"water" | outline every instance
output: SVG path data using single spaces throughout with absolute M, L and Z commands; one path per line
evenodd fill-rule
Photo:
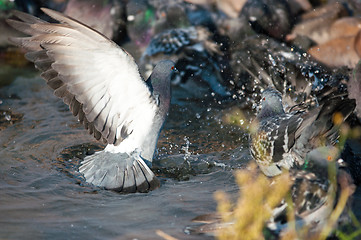
M 183 99 L 181 90 L 174 89 L 174 98 L 169 117 L 160 136 L 157 156 L 153 167 L 161 181 L 161 188 L 145 194 L 122 194 L 97 188 L 84 183 L 76 170 L 84 154 L 104 147 L 85 131 L 68 110 L 67 106 L 55 97 L 41 78 L 37 76 L 32 78 L 18 77 L 11 85 L 0 89 L 0 113 L 4 114 L 0 137 L 0 238 L 15 239 L 161 239 L 155 234 L 158 229 L 179 239 L 207 239 L 207 236 L 193 236 L 185 235 L 184 228 L 191 223 L 191 219 L 201 214 L 209 213 L 216 210 L 216 203 L 213 197 L 214 191 L 221 190 L 235 195 L 238 190 L 233 177 L 232 169 L 243 168 L 250 159 L 247 143 L 247 136 L 241 128 L 224 124 L 222 118 L 226 111 L 238 104 L 234 102 L 220 104 L 216 100 L 202 101 L 198 99 Z

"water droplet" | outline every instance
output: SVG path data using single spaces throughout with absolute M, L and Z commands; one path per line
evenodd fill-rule
M 133 15 L 129 15 L 127 18 L 128 21 L 131 22 L 129 21 L 134 21 L 135 20 L 135 16 Z
M 11 115 L 5 114 L 4 118 L 5 116 L 5 120 L 10 121 L 11 121 Z

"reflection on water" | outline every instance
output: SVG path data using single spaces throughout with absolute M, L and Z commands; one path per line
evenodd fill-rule
M 104 190 L 85 184 L 76 170 L 80 161 L 85 155 L 102 148 L 102 144 L 95 141 L 74 118 L 62 101 L 54 97 L 41 78 L 23 78 L 19 77 L 9 86 L 0 89 L 1 102 L 0 106 L 1 114 L 5 111 L 4 120 L 10 122 L 0 132 L 0 226 L 0 238 L 13 239 L 21 239 L 25 236 L 30 239 L 87 239 L 122 239 L 126 238 L 149 239 L 159 239 L 155 232 L 157 228 L 179 239 L 204 239 L 206 236 L 186 236 L 182 230 L 195 216 L 213 211 L 217 208 L 212 193 L 221 189 L 229 193 L 237 192 L 231 169 L 243 167 L 250 158 L 247 145 L 247 136 L 240 128 L 223 125 L 221 119 L 224 109 L 235 104 L 212 101 L 205 103 L 199 100 L 186 100 L 175 97 L 169 117 L 161 134 L 158 146 L 158 156 L 153 167 L 163 185 L 158 189 L 146 194 L 130 194 L 126 195 Z

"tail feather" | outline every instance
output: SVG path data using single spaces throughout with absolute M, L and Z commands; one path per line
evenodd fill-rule
M 150 188 L 151 190 L 155 189 L 159 187 L 159 181 L 149 168 L 144 161 L 140 161 L 138 162 L 137 162 L 141 170 L 146 178 L 147 182 L 150 184 Z
M 355 108 L 355 100 L 346 98 L 345 99 L 341 98 L 336 98 L 334 99 L 330 99 L 322 108 L 314 124 L 316 128 L 312 137 L 316 134 L 322 134 L 326 138 L 329 143 L 334 144 L 337 139 L 339 135 L 338 132 L 339 124 L 343 123 L 351 114 Z M 339 119 L 335 118 L 338 113 Z
M 142 183 L 137 186 L 138 191 L 142 192 L 147 190 L 148 186 L 150 189 L 150 185 L 148 183 L 152 181 L 152 178 L 151 180 L 147 180 L 145 175 L 141 168 L 139 163 L 137 162 L 135 162 L 135 165 L 133 167 L 133 171 L 136 176 L 138 176 L 138 182 L 140 182 Z M 149 175 L 151 175 L 150 173 Z
M 294 149 L 300 156 L 305 157 L 309 150 L 309 149 L 313 149 L 323 145 L 334 145 L 339 136 L 338 130 L 341 123 L 344 122 L 353 111 L 355 107 L 355 100 L 339 97 L 330 99 L 324 105 L 314 109 L 304 115 L 302 124 L 296 132 L 295 136 L 298 140 L 296 142 Z
M 160 185 L 159 181 L 137 152 L 132 154 L 122 153 L 113 153 L 102 151 L 86 157 L 79 168 L 79 172 L 83 174 L 87 182 L 100 187 L 104 187 L 106 189 L 129 193 L 132 192 L 147 192 L 156 188 Z
M 135 177 L 137 177 L 133 175 L 135 174 L 133 171 L 132 166 L 127 165 L 127 166 L 124 173 L 124 182 L 122 191 L 125 192 L 136 192 L 136 186 Z

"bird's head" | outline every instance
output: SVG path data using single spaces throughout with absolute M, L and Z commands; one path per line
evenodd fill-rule
M 280 92 L 272 88 L 267 88 L 262 92 L 261 99 L 261 108 L 259 113 L 259 117 L 268 117 L 284 113 L 284 111 L 282 103 L 282 96 Z
M 147 79 L 147 83 L 152 92 L 152 95 L 158 100 L 161 105 L 167 108 L 169 107 L 171 95 L 171 89 L 170 85 L 171 79 L 172 74 L 176 71 L 174 62 L 169 60 L 163 60 L 159 62 L 158 62 L 148 80 Z
M 176 71 L 175 64 L 173 61 L 169 60 L 163 60 L 159 62 L 158 62 L 154 68 L 152 73 L 150 77 L 153 90 L 157 85 L 161 84 L 162 86 L 164 83 L 165 82 L 170 83 L 171 75 Z

